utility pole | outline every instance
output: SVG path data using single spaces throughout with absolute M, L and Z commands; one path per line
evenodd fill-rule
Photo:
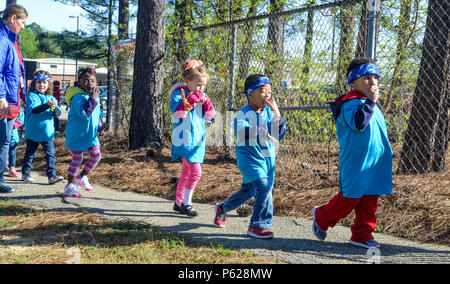
M 376 35 L 377 17 L 377 13 L 379 12 L 381 4 L 380 0 L 367 0 L 366 4 L 367 9 L 369 12 L 368 23 L 367 44 L 367 56 L 374 59 L 376 58 Z
M 77 28 L 76 32 L 77 38 L 77 54 L 75 60 L 76 58 L 75 75 L 75 80 L 77 83 L 78 79 L 78 64 L 79 40 L 79 16 L 69 16 L 69 18 L 76 18 L 77 20 Z

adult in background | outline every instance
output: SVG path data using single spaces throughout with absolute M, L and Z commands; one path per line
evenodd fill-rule
M 0 26 L 0 193 L 9 193 L 15 190 L 12 187 L 4 183 L 3 173 L 7 170 L 7 165 L 9 146 L 14 120 L 18 115 L 20 111 L 20 102 L 19 95 L 22 91 L 21 89 L 25 87 L 23 83 L 25 76 L 22 67 L 22 57 L 17 39 L 19 32 L 24 29 L 26 22 L 28 18 L 28 14 L 25 8 L 16 4 L 11 4 L 2 12 L 0 12 L 1 17 Z

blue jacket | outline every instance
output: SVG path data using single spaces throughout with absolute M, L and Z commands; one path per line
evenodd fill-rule
M 0 98 L 6 98 L 7 102 L 11 105 L 18 105 L 18 94 L 20 82 L 19 81 L 19 74 L 21 73 L 19 61 L 14 45 L 16 40 L 16 34 L 9 29 L 4 23 L 0 21 Z
M 65 136 L 67 149 L 75 151 L 86 151 L 90 148 L 101 144 L 100 143 L 97 134 L 98 130 L 99 132 L 101 114 L 99 98 L 93 100 L 87 93 L 80 92 L 71 98 L 70 108 L 68 116 L 68 123 L 67 123 Z
M 237 138 L 236 151 L 237 166 L 243 175 L 243 185 L 262 178 L 268 178 L 271 189 L 274 183 L 275 171 L 275 145 L 266 138 L 268 133 L 279 141 L 284 138 L 286 131 L 286 123 L 282 117 L 277 122 L 273 119 L 274 115 L 270 108 L 266 107 L 262 112 L 258 113 L 248 105 L 238 112 L 234 122 L 234 130 Z
M 336 123 L 337 136 L 340 148 L 339 153 L 339 186 L 344 197 L 351 198 L 360 198 L 365 195 L 383 195 L 392 193 L 392 150 L 388 139 L 386 125 L 383 115 L 375 103 L 366 98 L 355 98 L 346 101 L 339 106 L 339 113 L 335 112 L 336 108 L 332 108 Z
M 36 142 L 48 142 L 54 139 L 55 135 L 54 120 L 53 118 L 54 114 L 49 108 L 39 113 L 33 113 L 33 109 L 45 104 L 50 100 L 55 101 L 57 100 L 50 94 L 43 94 L 31 92 L 26 96 L 25 126 L 25 138 L 32 140 Z M 59 109 L 59 105 L 55 107 Z
M 206 137 L 205 118 L 203 113 L 202 104 L 197 104 L 193 109 L 189 111 L 187 117 L 178 119 L 178 118 L 173 117 L 172 143 L 171 149 L 172 159 L 174 161 L 181 159 L 183 157 L 190 163 L 204 163 Z M 175 91 L 171 92 L 171 102 L 169 107 L 172 113 L 173 114 L 182 101 L 181 89 L 174 86 Z

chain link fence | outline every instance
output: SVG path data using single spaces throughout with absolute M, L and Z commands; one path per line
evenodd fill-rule
M 348 91 L 346 72 L 347 65 L 355 57 L 367 55 L 370 33 L 374 31 L 376 40 L 374 47 L 378 66 L 383 76 L 381 80 L 381 95 L 379 105 L 387 121 L 389 138 L 394 152 L 393 183 L 396 191 L 426 188 L 450 189 L 448 161 L 450 157 L 448 149 L 449 131 L 449 40 L 448 1 L 426 0 L 382 0 L 373 31 L 368 23 L 372 18 L 366 0 L 323 1 L 302 1 L 280 8 L 276 13 L 258 15 L 261 6 L 243 7 L 251 17 L 205 26 L 177 29 L 168 33 L 166 53 L 165 102 L 169 102 L 168 91 L 172 85 L 182 81 L 179 75 L 179 65 L 188 55 L 202 60 L 208 68 L 211 76 L 207 89 L 217 111 L 216 123 L 208 129 L 208 146 L 227 146 L 228 151 L 234 151 L 234 139 L 232 123 L 236 111 L 248 102 L 242 92 L 245 79 L 250 74 L 261 73 L 267 75 L 274 83 L 272 90 L 288 126 L 287 135 L 280 145 L 277 167 L 290 174 L 291 183 L 281 177 L 275 186 L 282 187 L 299 187 L 308 190 L 337 186 L 339 156 L 335 128 L 327 102 Z M 116 103 L 121 106 L 115 115 L 120 124 L 118 132 L 128 133 L 131 93 L 131 80 L 120 74 L 128 74 L 132 69 L 133 47 L 115 51 L 121 56 L 128 57 L 129 67 L 114 71 L 116 89 L 123 94 Z M 171 116 L 167 114 L 165 123 L 168 130 L 172 126 Z
M 298 186 L 304 189 L 319 189 L 330 184 L 331 179 L 336 186 L 339 157 L 335 128 L 327 102 L 348 91 L 346 72 L 347 65 L 354 57 L 367 55 L 367 41 L 369 13 L 367 1 L 349 1 L 319 1 L 308 1 L 309 5 L 264 15 L 185 30 L 183 40 L 179 42 L 175 52 L 166 54 L 167 65 L 166 90 L 179 80 L 179 59 L 177 55 L 182 47 L 188 47 L 190 56 L 203 60 L 210 71 L 211 75 L 207 90 L 219 114 L 219 122 L 209 129 L 209 145 L 231 146 L 233 139 L 230 127 L 234 112 L 246 104 L 246 99 L 242 93 L 244 80 L 250 74 L 260 73 L 268 76 L 274 83 L 272 90 L 288 126 L 287 135 L 280 145 L 278 164 L 284 170 L 304 177 Z M 448 146 L 449 77 L 448 8 L 448 1 L 416 0 L 383 0 L 376 21 L 376 59 L 382 74 L 380 107 L 385 115 L 388 126 L 389 136 L 394 153 L 394 186 L 398 189 L 425 187 L 449 188 L 448 168 L 444 161 L 449 159 Z M 283 187 L 283 181 L 276 185 Z M 442 173 L 426 174 L 433 171 Z M 430 95 L 432 90 L 438 91 Z

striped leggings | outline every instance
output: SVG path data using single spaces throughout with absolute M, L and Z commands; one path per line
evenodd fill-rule
M 92 172 L 94 170 L 101 158 L 100 145 L 98 145 L 87 149 L 89 153 L 89 158 L 87 162 L 85 163 L 84 167 L 84 171 L 88 174 Z M 72 160 L 67 171 L 69 176 L 76 176 L 78 175 L 78 171 L 82 163 L 83 159 L 83 151 L 78 151 L 68 150 L 71 152 L 72 156 Z

